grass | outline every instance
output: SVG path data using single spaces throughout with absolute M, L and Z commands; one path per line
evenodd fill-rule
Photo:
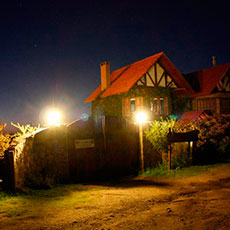
M 197 176 L 201 174 L 208 173 L 214 173 L 212 169 L 217 167 L 221 165 L 227 165 L 225 164 L 216 164 L 214 165 L 195 166 L 193 166 L 185 168 L 179 168 L 172 170 L 168 170 L 168 168 L 166 166 L 162 165 L 158 167 L 154 168 L 150 168 L 145 171 L 144 173 L 139 175 L 139 176 L 144 177 L 153 177 L 172 178 L 181 178 L 188 177 Z M 226 164 L 229 165 L 230 165 L 230 164 Z
M 68 208 L 73 208 L 82 206 L 91 203 L 94 198 L 91 194 L 94 189 L 87 186 L 81 185 L 60 185 L 51 189 L 45 190 L 28 190 L 24 193 L 8 194 L 0 191 L 0 215 L 1 223 L 3 224 L 9 223 L 9 218 L 13 225 L 13 221 L 19 218 L 41 218 L 47 215 L 52 216 L 54 209 L 56 214 L 58 210 L 62 210 Z M 0 225 L 1 230 L 1 224 Z

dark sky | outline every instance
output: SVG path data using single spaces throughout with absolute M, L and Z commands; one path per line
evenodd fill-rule
M 75 0 L 51 1 L 47 0 L 19 1 L 2 1 L 0 7 L 0 77 L 1 81 L 0 96 L 0 115 L 2 122 L 39 123 L 43 122 L 42 111 L 48 106 L 56 106 L 65 113 L 64 121 L 72 121 L 81 117 L 82 113 L 90 113 L 90 103 L 86 104 L 82 102 L 100 83 L 99 64 L 104 61 L 109 61 L 113 70 L 156 53 L 163 51 L 181 72 L 190 72 L 211 66 L 211 56 L 216 56 L 217 64 L 230 62 L 230 28 L 229 7 L 220 1 L 142 1 L 120 0 L 114 1 L 89 0 L 79 1 Z

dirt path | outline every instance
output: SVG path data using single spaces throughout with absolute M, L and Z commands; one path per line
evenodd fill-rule
M 17 224 L 6 226 L 3 228 L 7 230 L 14 229 L 47 230 L 66 229 L 64 230 L 76 229 L 102 229 L 106 230 L 119 229 L 170 229 L 174 230 L 178 229 L 208 229 L 212 230 L 217 229 L 230 229 L 230 166 L 226 167 L 220 167 L 213 173 L 192 178 L 180 179 L 128 179 L 115 184 L 109 184 L 89 185 L 97 189 L 89 193 L 93 199 L 90 203 L 69 208 L 68 207 L 60 212 L 53 211 L 52 215 L 44 217 L 39 219 L 35 218 L 19 218 Z

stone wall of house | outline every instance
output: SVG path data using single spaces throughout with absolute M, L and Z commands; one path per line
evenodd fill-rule
M 33 153 L 35 157 L 36 155 L 37 160 L 42 159 L 40 169 L 41 175 L 47 175 L 54 178 L 54 182 L 65 182 L 69 177 L 69 168 L 68 153 L 67 142 L 66 127 L 52 127 L 36 134 L 34 137 L 33 148 Z
M 64 127 L 57 127 L 48 129 L 39 132 L 33 136 L 27 137 L 22 136 L 17 138 L 17 144 L 14 150 L 14 159 L 15 181 L 15 187 L 18 188 L 25 186 L 39 187 L 46 186 L 55 182 L 64 182 L 68 180 L 69 176 L 69 169 L 68 156 L 66 136 L 66 132 Z
M 17 188 L 21 188 L 24 184 L 25 178 L 30 167 L 32 159 L 31 160 L 31 155 L 33 142 L 33 138 L 32 136 L 30 137 L 21 136 L 17 138 L 16 139 L 17 145 L 15 146 L 14 151 L 14 165 L 15 183 L 15 187 Z

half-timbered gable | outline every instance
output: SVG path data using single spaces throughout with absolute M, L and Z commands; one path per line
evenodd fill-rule
M 214 90 L 214 92 L 230 92 L 230 71 L 228 71 L 225 76 L 221 79 Z
M 177 88 L 177 87 L 173 79 L 164 67 L 162 67 L 157 61 L 153 66 L 152 65 L 148 71 L 138 80 L 136 84 L 139 85 L 150 87 L 164 87 Z

